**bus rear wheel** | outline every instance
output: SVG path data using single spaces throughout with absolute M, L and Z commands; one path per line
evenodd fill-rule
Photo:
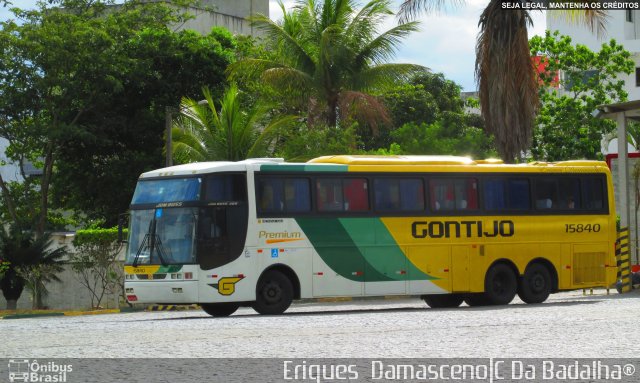
M 485 279 L 485 291 L 484 295 L 490 304 L 495 305 L 503 305 L 508 304 L 512 301 L 516 294 L 518 285 L 516 276 L 512 269 L 507 264 L 499 263 L 492 266 L 487 273 Z
M 293 298 L 293 286 L 291 282 L 285 275 L 278 271 L 274 270 L 270 270 L 263 274 L 258 283 L 256 294 L 256 300 L 252 306 L 257 313 L 265 315 L 277 315 L 285 312 L 292 302 Z
M 208 304 L 200 304 L 201 308 L 208 314 L 214 317 L 227 317 L 234 313 L 239 308 L 239 304 L 235 303 L 212 303 Z
M 440 294 L 436 295 L 425 295 L 421 297 L 429 307 L 434 308 L 454 308 L 460 306 L 463 300 L 462 296 L 455 294 Z
M 534 263 L 527 267 L 523 276 L 519 282 L 518 295 L 523 302 L 530 304 L 541 303 L 545 301 L 551 293 L 552 287 L 552 279 L 548 268 L 540 263 Z

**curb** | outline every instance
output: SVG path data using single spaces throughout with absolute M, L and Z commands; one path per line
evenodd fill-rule
M 21 313 L 1 315 L 0 319 L 21 319 L 41 317 L 73 316 L 95 315 L 120 313 L 122 311 L 119 309 L 107 309 L 103 310 L 81 311 L 69 311 L 51 312 L 33 313 L 29 313 L 19 314 Z
M 64 312 L 64 316 L 76 316 L 91 315 L 112 314 L 119 313 L 122 311 L 119 309 L 105 309 L 103 310 L 98 310 L 82 312 Z

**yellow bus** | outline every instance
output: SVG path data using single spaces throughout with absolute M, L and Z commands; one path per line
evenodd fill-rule
M 457 307 L 464 301 L 470 305 L 508 305 L 517 294 L 525 303 L 540 303 L 557 291 L 610 286 L 615 282 L 617 270 L 615 255 L 616 221 L 611 176 L 605 162 L 579 161 L 509 165 L 493 160 L 474 161 L 464 157 L 442 156 L 357 156 L 341 155 L 316 158 L 306 163 L 287 163 L 278 159 L 258 159 L 235 162 L 217 162 L 181 165 L 142 174 L 132 200 L 125 288 L 129 301 L 179 304 L 198 303 L 213 316 L 228 316 L 241 306 L 251 306 L 261 314 L 281 314 L 294 300 L 303 298 L 405 295 L 421 296 L 430 307 Z

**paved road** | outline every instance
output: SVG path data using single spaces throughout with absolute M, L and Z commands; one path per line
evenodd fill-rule
M 260 316 L 245 307 L 229 318 L 213 318 L 200 311 L 178 312 L 144 312 L 95 316 L 38 318 L 0 321 L 0 358 L 52 358 L 75 357 L 95 358 L 166 357 L 270 357 L 297 358 L 410 357 L 424 358 L 443 357 L 565 357 L 570 358 L 625 357 L 640 358 L 640 290 L 626 295 L 604 295 L 604 291 L 596 291 L 594 296 L 582 296 L 581 291 L 553 295 L 545 304 L 527 305 L 517 301 L 508 306 L 484 308 L 430 309 L 419 299 L 374 300 L 328 303 L 302 303 L 294 305 L 285 315 L 276 317 Z

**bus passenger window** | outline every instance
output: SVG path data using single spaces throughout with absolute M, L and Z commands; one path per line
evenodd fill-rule
M 477 202 L 478 200 L 477 179 L 473 178 L 466 178 L 462 179 L 433 179 L 429 181 L 430 186 L 431 206 L 431 210 L 475 210 L 478 206 Z
M 557 184 L 555 180 L 549 179 L 538 179 L 535 183 L 535 193 L 536 209 L 540 210 L 557 209 L 558 207 L 558 197 Z
M 317 205 L 318 211 L 325 212 L 354 211 L 352 212 L 363 211 L 369 210 L 367 180 L 359 178 L 349 178 L 345 179 L 329 178 L 317 179 Z
M 424 197 L 424 187 L 421 179 L 378 178 L 374 180 L 375 207 L 377 211 L 423 211 L 425 206 Z
M 344 211 L 367 211 L 369 207 L 368 204 L 368 191 L 366 179 L 344 179 Z
M 211 202 L 234 201 L 246 201 L 246 176 L 243 174 L 222 174 L 207 177 L 206 182 L 206 191 L 205 200 Z
M 342 183 L 340 179 L 319 179 L 317 182 L 317 207 L 319 211 L 343 211 L 343 206 Z
M 483 182 L 483 187 L 484 205 L 487 210 L 500 210 L 505 208 L 506 204 L 505 184 L 505 180 L 498 179 L 494 180 L 489 179 Z
M 283 190 L 283 179 L 261 179 L 258 183 L 258 207 L 260 211 L 269 212 L 280 212 L 284 209 Z
M 307 212 L 311 210 L 309 179 L 285 179 L 285 188 L 284 192 L 285 198 L 285 210 L 288 212 Z
M 559 189 L 558 208 L 561 209 L 575 209 L 581 207 L 580 198 L 581 194 L 580 187 L 580 180 L 577 178 L 562 178 L 558 180 Z
M 584 199 L 584 208 L 588 210 L 602 210 L 605 206 L 605 197 L 603 191 L 603 184 L 602 179 L 594 177 L 590 177 L 583 180 Z

